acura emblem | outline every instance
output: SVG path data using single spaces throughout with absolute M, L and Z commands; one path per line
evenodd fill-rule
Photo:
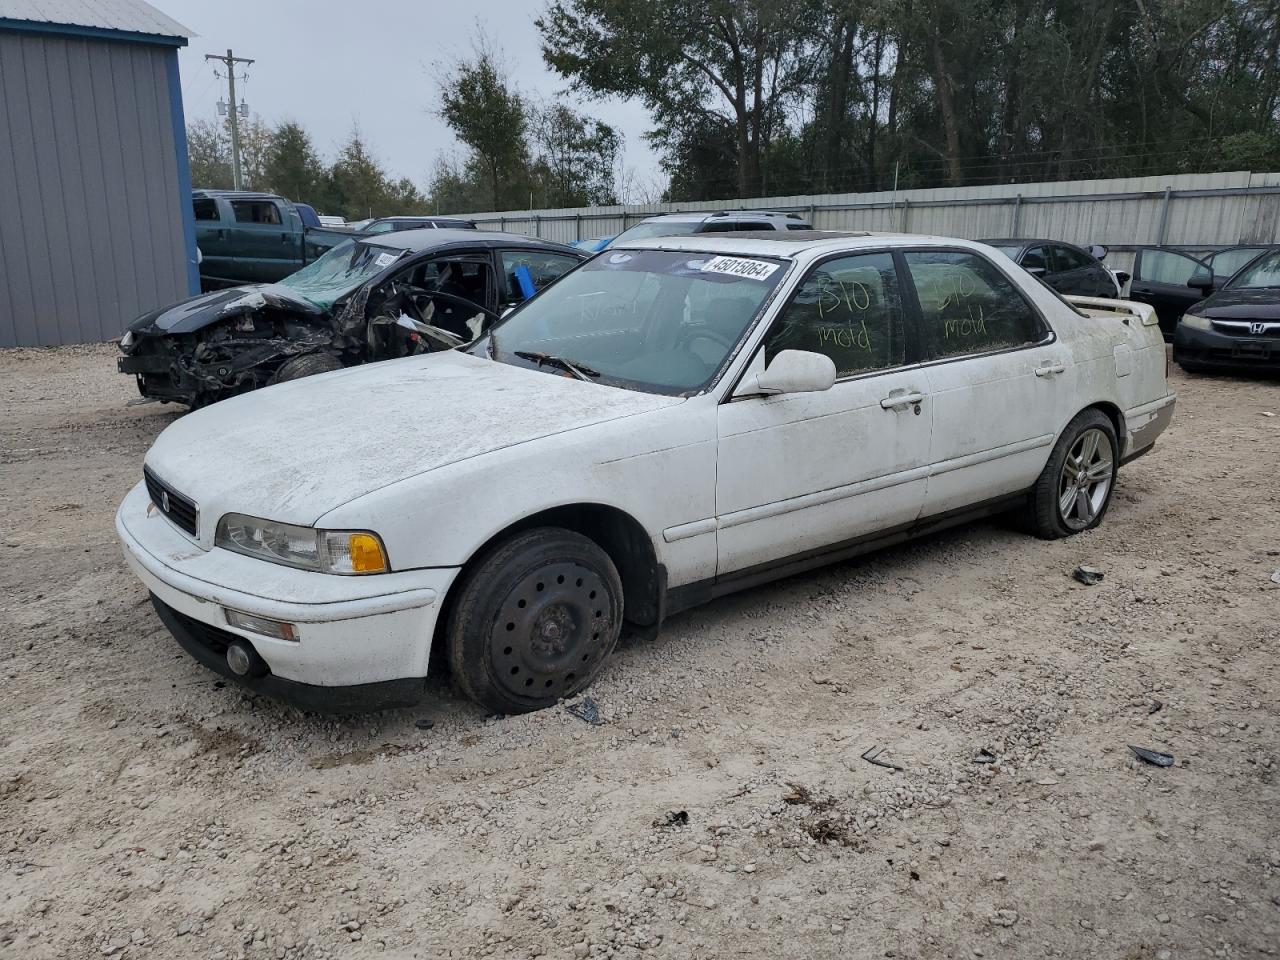
M 1261 322 L 1252 322 L 1250 325 L 1250 333 L 1256 335 L 1260 335 L 1264 333 L 1266 328 L 1266 324 Z
M 168 491 L 161 491 L 161 500 L 160 504 L 161 510 L 167 514 L 170 510 L 170 503 Z

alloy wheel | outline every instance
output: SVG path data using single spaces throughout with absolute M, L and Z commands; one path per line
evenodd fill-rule
M 1103 430 L 1092 427 L 1081 433 L 1069 449 L 1064 460 L 1059 486 L 1058 505 L 1062 521 L 1069 528 L 1076 531 L 1085 529 L 1092 524 L 1106 503 L 1114 477 L 1114 452 L 1110 438 Z

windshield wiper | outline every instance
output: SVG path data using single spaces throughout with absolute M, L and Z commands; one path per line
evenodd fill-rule
M 513 351 L 514 355 L 523 359 L 537 362 L 538 366 L 549 365 L 558 367 L 568 372 L 579 379 L 590 382 L 590 378 L 597 378 L 602 375 L 597 371 L 562 357 L 543 353 L 517 350 Z

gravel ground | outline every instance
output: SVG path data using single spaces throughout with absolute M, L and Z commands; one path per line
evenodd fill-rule
M 0 956 L 30 958 L 641 957 L 1080 957 L 1134 960 L 1275 955 L 1280 943 L 1280 627 L 1280 487 L 1280 381 L 1178 376 L 1179 412 L 1155 452 L 1126 468 L 1105 525 L 1068 541 L 1041 543 L 998 523 L 979 524 L 717 602 L 674 619 L 656 642 L 624 645 L 591 691 L 604 722 L 591 726 L 560 707 L 524 717 L 489 718 L 436 681 L 420 709 L 354 719 L 321 719 L 243 694 L 196 666 L 164 632 L 119 555 L 111 519 L 151 440 L 176 414 L 160 406 L 125 407 L 132 389 L 105 346 L 0 353 L 0 698 Z M 1173 753 L 1171 769 L 1140 763 L 1128 743 Z M 1105 572 L 1103 583 L 1085 588 L 1069 576 L 1082 561 Z M 900 772 L 861 759 L 875 745 Z

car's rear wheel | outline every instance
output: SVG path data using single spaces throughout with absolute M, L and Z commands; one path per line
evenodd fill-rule
M 341 369 L 343 365 L 339 359 L 328 353 L 311 353 L 293 357 L 282 364 L 270 380 L 272 384 L 295 380 L 314 375 Z
M 1100 523 L 1109 506 L 1117 475 L 1119 446 L 1114 426 L 1100 410 L 1090 409 L 1081 412 L 1071 421 L 1059 439 L 1033 490 L 1025 517 L 1032 532 L 1043 539 L 1056 539 L 1091 529 Z
M 448 654 L 454 682 L 464 694 L 496 713 L 513 714 L 544 708 L 589 686 L 616 644 L 622 625 L 623 595 L 620 577 L 611 559 L 593 540 L 568 530 L 546 527 L 519 533 L 495 546 L 465 576 L 447 625 Z

